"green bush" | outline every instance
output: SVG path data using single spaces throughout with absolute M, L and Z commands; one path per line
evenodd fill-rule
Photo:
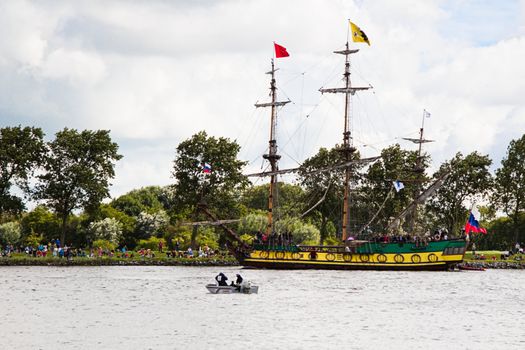
M 243 241 L 248 244 L 252 244 L 254 239 L 254 236 L 249 234 L 242 234 L 240 237 L 242 241 Z
M 19 222 L 8 222 L 0 225 L 0 244 L 6 245 L 9 244 L 17 244 L 21 237 L 21 231 Z
M 137 246 L 137 248 L 141 248 L 154 250 L 158 250 L 159 242 L 162 242 L 164 249 L 167 249 L 166 240 L 165 242 L 164 238 L 151 237 L 145 240 L 140 240 Z
M 25 238 L 25 243 L 27 246 L 36 247 L 43 241 L 43 235 L 39 235 L 33 232 L 30 235 Z
M 188 227 L 184 227 L 184 228 L 178 231 L 174 234 L 173 241 L 172 239 L 174 246 L 176 241 L 178 241 L 180 250 L 184 250 L 188 248 L 190 246 L 191 242 L 191 231 Z
M 199 228 L 199 230 L 196 241 L 198 247 L 199 246 L 204 247 L 206 244 L 211 249 L 215 250 L 219 248 L 218 238 L 219 238 L 215 231 L 215 229 L 211 227 L 208 227 L 204 228 Z
M 330 236 L 326 238 L 325 239 L 323 243 L 325 244 L 323 245 L 339 245 L 341 244 L 341 240 L 333 236 Z
M 99 239 L 94 241 L 92 246 L 96 249 L 100 247 L 101 248 L 105 250 L 113 250 L 117 247 L 116 246 L 115 244 L 111 242 L 106 240 Z

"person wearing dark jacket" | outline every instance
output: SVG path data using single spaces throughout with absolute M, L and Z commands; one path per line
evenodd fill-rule
M 243 281 L 243 279 L 240 274 L 236 274 L 236 278 L 237 276 L 235 283 L 237 285 L 241 285 Z
M 215 278 L 215 279 L 218 283 L 219 286 L 227 286 L 227 282 L 225 282 L 229 279 L 221 272 Z

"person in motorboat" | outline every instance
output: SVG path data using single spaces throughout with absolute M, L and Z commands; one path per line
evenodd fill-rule
M 243 279 L 240 274 L 236 274 L 236 278 L 237 277 L 235 281 L 231 281 L 230 286 L 237 287 L 237 290 L 240 290 L 240 286 L 242 285 L 243 281 Z
M 227 282 L 225 282 L 229 279 L 221 272 L 215 278 L 215 279 L 218 283 L 219 286 L 227 286 Z
M 236 278 L 237 277 L 234 285 L 236 286 L 237 290 L 241 291 L 241 286 L 243 282 L 243 279 L 240 274 L 236 274 Z

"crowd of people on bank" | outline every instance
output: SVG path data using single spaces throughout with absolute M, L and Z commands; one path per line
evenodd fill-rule
M 54 257 L 70 259 L 74 257 L 95 258 L 109 257 L 128 258 L 140 257 L 141 258 L 153 258 L 157 257 L 176 258 L 205 258 L 214 256 L 220 254 L 220 250 L 213 250 L 206 244 L 194 251 L 190 246 L 188 249 L 181 249 L 178 240 L 172 249 L 165 250 L 162 242 L 159 243 L 158 250 L 154 250 L 149 248 L 140 248 L 136 250 L 129 250 L 126 246 L 116 249 L 109 249 L 101 247 L 94 247 L 87 249 L 75 248 L 70 245 L 62 245 L 59 239 L 55 239 L 47 244 L 39 244 L 35 246 L 30 245 L 17 247 L 13 245 L 7 245 L 0 249 L 0 257 L 9 257 L 14 253 L 22 253 L 29 257 Z

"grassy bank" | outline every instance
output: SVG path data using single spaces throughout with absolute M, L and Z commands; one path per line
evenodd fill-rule
M 50 256 L 46 257 L 34 257 L 23 254 L 13 254 L 11 257 L 0 257 L 0 266 L 233 266 L 238 265 L 237 261 L 231 256 L 219 256 L 196 258 L 185 258 L 181 257 L 173 258 L 169 258 L 164 256 L 160 257 L 141 257 L 137 256 L 132 258 L 110 257 L 93 258 L 83 257 L 74 257 L 69 259 Z
M 154 257 L 141 257 L 137 255 L 131 258 L 113 257 L 105 256 L 100 258 L 78 257 L 74 257 L 69 259 L 50 256 L 44 257 L 33 257 L 23 253 L 17 253 L 7 257 L 0 257 L 0 266 L 237 266 L 238 263 L 233 256 L 227 255 L 218 255 L 210 257 L 193 258 L 179 257 L 167 257 L 163 254 L 158 254 Z M 514 255 L 507 259 L 501 259 L 502 252 L 498 251 L 477 251 L 476 255 L 484 254 L 486 260 L 474 259 L 472 252 L 466 252 L 463 264 L 466 266 L 477 266 L 487 268 L 525 269 L 525 255 Z M 497 258 L 494 261 L 493 256 Z

